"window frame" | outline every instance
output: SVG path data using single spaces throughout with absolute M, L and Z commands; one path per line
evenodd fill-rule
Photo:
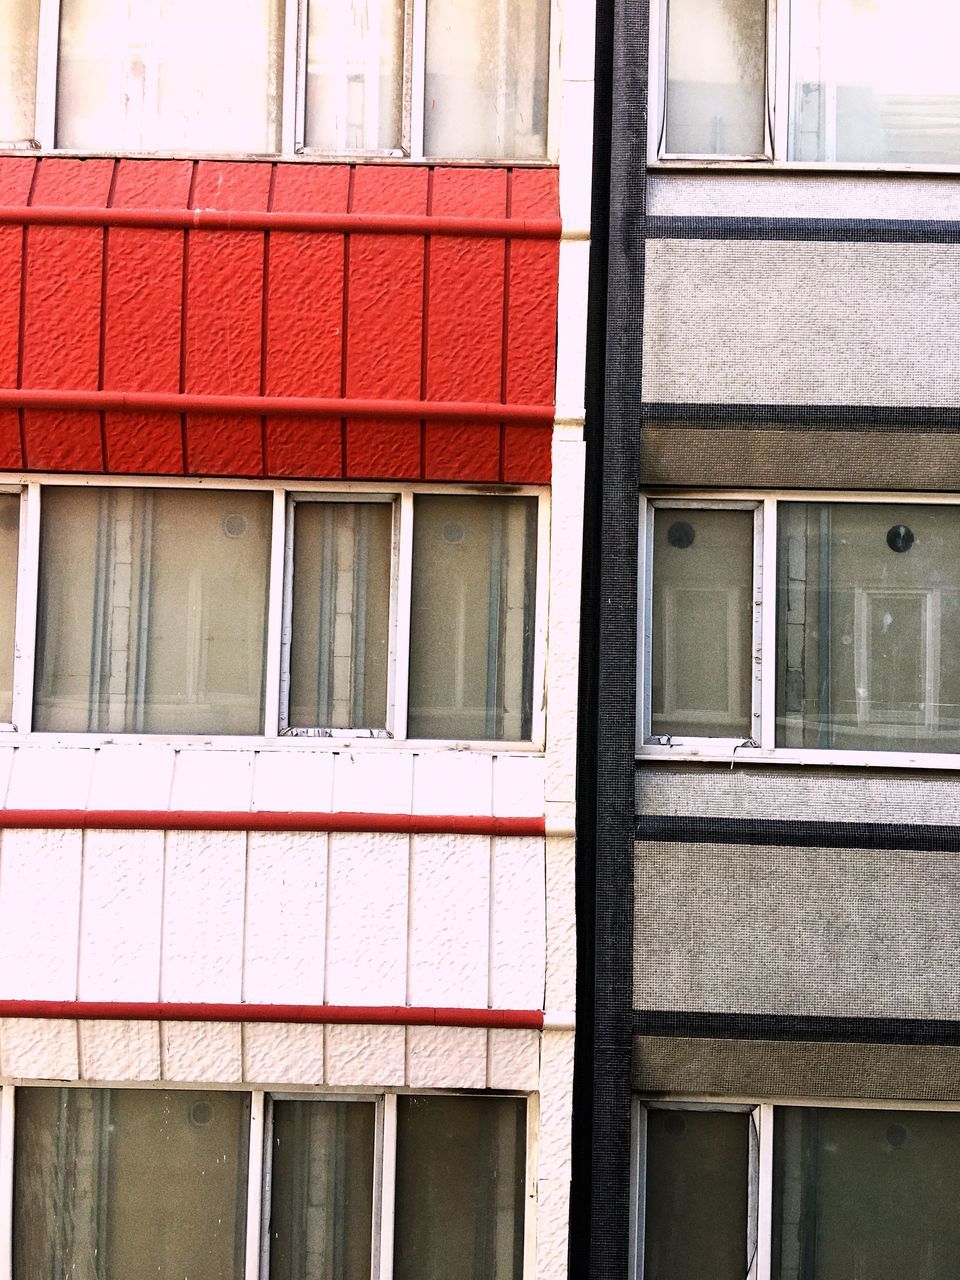
M 345 482 L 196 479 L 185 477 L 34 475 L 8 473 L 0 479 L 0 493 L 21 493 L 20 534 L 14 648 L 12 724 L 0 724 L 0 741 L 98 745 L 108 741 L 189 744 L 209 742 L 254 750 L 264 743 L 337 749 L 348 743 L 385 749 L 404 749 L 461 744 L 480 751 L 542 753 L 545 744 L 546 630 L 549 583 L 551 496 L 546 486 L 520 485 L 475 486 L 420 483 L 400 484 Z M 62 486 L 87 489 L 122 488 L 265 493 L 272 495 L 271 542 L 268 553 L 261 731 L 245 735 L 198 733 L 97 732 L 33 729 L 42 490 Z M 523 497 L 537 500 L 536 580 L 533 609 L 534 642 L 531 669 L 531 736 L 526 739 L 444 739 L 408 737 L 407 722 L 413 560 L 414 500 L 419 493 L 454 497 Z M 385 729 L 308 727 L 283 729 L 284 620 L 290 605 L 290 562 L 294 543 L 287 535 L 297 502 L 386 502 L 394 507 L 387 665 L 387 721 Z
M 638 544 L 638 608 L 636 690 L 636 755 L 639 761 L 678 760 L 728 764 L 785 764 L 960 770 L 960 753 L 832 748 L 776 747 L 777 601 L 777 507 L 780 502 L 885 505 L 905 504 L 956 507 L 960 518 L 960 494 L 805 490 L 743 491 L 663 491 L 641 495 Z M 652 541 L 653 513 L 656 509 L 742 509 L 756 506 L 758 514 L 754 525 L 754 612 L 752 658 L 754 675 L 752 717 L 759 729 L 750 740 L 651 734 L 652 621 Z
M 305 145 L 306 99 L 306 53 L 308 0 L 280 0 L 282 67 L 277 102 L 279 118 L 279 144 L 277 150 L 252 154 L 274 159 L 403 160 L 434 163 L 487 163 L 505 166 L 537 167 L 555 163 L 559 143 L 560 61 L 563 0 L 550 0 L 550 29 L 548 47 L 543 53 L 547 76 L 547 111 L 545 149 L 542 157 L 429 156 L 423 150 L 427 0 L 404 0 L 402 63 L 400 70 L 401 136 L 399 147 L 382 149 L 354 149 L 332 150 Z M 15 142 L 0 139 L 0 152 L 66 155 L 116 155 L 118 150 L 107 148 L 61 148 L 56 145 L 57 74 L 59 55 L 59 17 L 61 0 L 39 0 L 37 67 L 33 139 Z M 119 151 L 124 155 L 204 156 L 234 158 L 243 153 L 185 147 L 166 151 Z

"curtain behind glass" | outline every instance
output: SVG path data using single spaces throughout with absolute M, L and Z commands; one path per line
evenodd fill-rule
M 432 496 L 415 497 L 408 731 L 409 737 L 523 740 L 531 735 L 537 503 L 535 498 L 450 497 Z
M 34 137 L 36 79 L 39 12 L 39 0 L 0 0 L 0 143 L 27 141 Z
M 389 503 L 300 502 L 295 505 L 293 594 L 291 620 L 289 726 L 385 728 L 387 712 L 387 666 L 390 604 L 393 508 Z
M 490 159 L 539 158 L 546 154 L 546 138 L 550 0 L 427 0 L 426 62 L 424 102 L 424 155 Z
M 12 699 L 16 611 L 19 535 L 20 495 L 3 493 L 0 497 L 0 722 L 10 722 L 12 715 Z
M 307 41 L 305 146 L 333 152 L 398 149 L 402 141 L 401 115 L 402 105 L 404 30 L 404 6 L 401 0 L 311 0 L 308 10 Z
M 525 1105 L 524 1098 L 432 1097 L 398 1097 L 394 1280 L 521 1280 L 524 1223 Z
M 269 1236 L 270 1280 L 369 1280 L 371 1272 L 375 1121 L 375 1103 L 320 1101 L 276 1101 L 273 1106 L 271 1195 Z
M 62 148 L 145 151 L 166 150 L 273 153 L 279 148 L 279 124 L 282 89 L 282 0 L 61 0 L 57 101 L 56 145 Z
M 37 730 L 170 733 L 259 733 L 261 728 L 271 505 L 269 493 L 51 487 L 42 492 L 37 658 L 34 726 Z
M 243 1272 L 250 1095 L 220 1092 L 22 1088 L 16 1095 L 14 1186 L 14 1280 L 233 1280 Z

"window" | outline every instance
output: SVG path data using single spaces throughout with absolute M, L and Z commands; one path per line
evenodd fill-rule
M 960 12 L 939 0 L 920 0 L 908 9 L 898 0 L 835 0 L 827 6 L 811 0 L 659 0 L 663 57 L 653 71 L 663 88 L 659 94 L 659 128 L 652 130 L 653 159 L 728 159 L 817 163 L 960 165 L 960 68 L 951 53 L 960 37 Z
M 642 553 L 645 608 L 638 699 L 640 748 L 646 755 L 684 754 L 732 759 L 785 758 L 889 763 L 894 752 L 898 763 L 937 763 L 935 757 L 960 755 L 960 507 L 941 500 L 795 497 L 655 499 L 647 504 Z
M 69 1275 L 131 1280 L 226 1280 L 257 1274 L 264 1280 L 448 1280 L 522 1280 L 528 1108 L 523 1097 L 484 1095 L 339 1095 L 334 1097 L 156 1090 L 25 1087 L 14 1092 L 13 1280 Z
M 0 0 L 0 144 L 87 151 L 176 151 L 291 155 L 297 152 L 503 159 L 541 159 L 547 152 L 547 96 L 551 0 L 466 0 L 283 0 L 150 0 L 134 5 L 122 0 Z
M 694 1275 L 709 1275 L 716 1280 L 797 1280 L 848 1280 L 855 1276 L 897 1277 L 922 1274 L 926 1280 L 948 1280 L 955 1275 L 960 1231 L 956 1207 L 960 1193 L 960 1114 L 954 1112 L 809 1106 L 649 1103 L 638 1106 L 638 1186 L 634 1280 L 685 1280 Z
M 56 733 L 337 736 L 528 742 L 543 735 L 533 690 L 542 679 L 543 654 L 534 649 L 545 576 L 537 562 L 545 549 L 545 501 L 530 492 L 492 495 L 416 492 L 289 491 L 279 487 L 85 485 L 31 482 L 23 493 L 0 493 L 0 645 L 0 710 L 8 728 Z

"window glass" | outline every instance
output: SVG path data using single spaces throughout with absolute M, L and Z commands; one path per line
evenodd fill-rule
M 652 630 L 652 735 L 751 738 L 752 724 L 753 510 L 656 509 L 654 515 Z
M 103 1280 L 231 1280 L 243 1273 L 249 1109 L 249 1095 L 219 1092 L 22 1088 L 16 1094 L 14 1193 L 14 1280 L 62 1277 Z
M 532 498 L 418 496 L 415 500 L 408 734 L 412 737 L 476 739 L 523 739 L 531 737 L 533 620 L 535 598 L 537 501 Z
M 943 0 L 914 0 L 907 11 L 900 0 L 791 0 L 791 101 L 794 105 L 789 158 L 802 161 L 852 161 L 886 163 L 960 163 L 960 66 L 956 54 L 960 39 L 960 8 Z
M 430 1097 L 398 1097 L 394 1280 L 521 1280 L 524 1218 L 525 1100 L 520 1098 Z
M 667 153 L 681 155 L 758 155 L 764 152 L 764 105 L 766 62 L 766 0 L 669 0 L 667 45 L 665 147 Z
M 390 604 L 393 507 L 387 503 L 298 502 L 295 507 L 293 588 L 290 659 L 290 726 L 385 728 L 387 712 L 387 665 Z
M 424 153 L 429 156 L 504 158 L 542 157 L 546 150 L 547 90 L 550 0 L 500 0 L 495 5 L 481 0 L 427 0 L 426 71 L 424 98 Z
M 0 0 L 0 142 L 17 142 L 34 138 L 35 106 L 39 12 L 39 0 Z
M 42 490 L 36 689 L 33 726 L 40 730 L 247 734 L 261 729 L 271 506 L 268 493 L 53 487 Z
M 16 494 L 0 494 L 0 722 L 10 722 L 12 715 L 12 697 L 16 612 L 19 538 L 20 496 Z
M 276 1101 L 273 1105 L 273 1137 L 269 1240 L 271 1280 L 369 1280 L 371 1271 L 375 1117 L 375 1103 L 321 1101 Z
M 278 150 L 282 70 L 282 0 L 148 0 L 132 5 L 129 0 L 60 0 L 60 35 L 58 67 L 56 145 L 63 148 L 121 150 L 199 150 L 271 152 Z
M 404 6 L 401 0 L 311 0 L 307 18 L 305 146 L 334 152 L 397 149 L 403 140 L 401 127 L 404 36 Z
M 779 505 L 777 746 L 960 752 L 960 508 L 932 505 L 785 503 Z
M 751 1145 L 757 1145 L 750 1113 L 691 1109 L 664 1110 L 650 1108 L 646 1109 L 645 1206 L 643 1280 L 687 1280 L 694 1276 L 710 1276 L 712 1280 L 745 1280 L 752 1258 L 755 1228 L 748 1234 Z
M 853 1277 L 921 1277 L 925 1280 L 954 1280 L 960 1248 L 960 1114 L 813 1108 L 776 1108 L 774 1148 L 773 1277 L 777 1280 L 849 1280 Z

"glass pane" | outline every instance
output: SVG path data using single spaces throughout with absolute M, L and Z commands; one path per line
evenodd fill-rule
M 0 0 L 0 142 L 18 142 L 33 139 L 35 132 L 35 105 L 39 11 L 39 0 Z
M 132 5 L 129 0 L 61 0 L 57 101 L 56 145 L 62 148 L 147 151 L 160 150 L 275 152 L 279 145 L 279 117 L 282 92 L 282 0 L 150 0 Z
M 791 7 L 791 109 L 790 160 L 960 164 L 960 65 L 955 54 L 960 40 L 960 9 L 942 0 L 917 0 L 907 8 L 900 0 L 793 0 Z
M 960 620 L 960 508 L 923 505 L 784 503 L 779 506 L 777 746 L 960 752 Z
M 312 0 L 308 8 L 305 146 L 333 152 L 398 149 L 402 142 L 401 114 L 402 110 L 404 11 L 402 0 Z
M 268 493 L 55 487 L 42 490 L 37 662 L 34 725 L 37 730 L 245 734 L 260 732 L 272 498 Z
M 715 1280 L 744 1280 L 749 1269 L 754 1225 L 749 1221 L 751 1118 L 748 1113 L 712 1111 L 646 1109 L 645 1211 L 643 1280 L 687 1280 L 698 1275 Z
M 233 1280 L 243 1273 L 249 1109 L 249 1095 L 218 1092 L 23 1088 L 16 1095 L 14 1195 L 14 1280 L 67 1277 L 71 1280 Z
M 707 155 L 761 155 L 764 151 L 765 72 L 766 66 L 766 0 L 669 0 L 668 23 L 665 151 L 670 154 Z
M 655 509 L 654 519 L 652 626 L 652 735 L 751 738 L 752 695 L 753 538 L 754 512 L 750 510 Z
M 427 16 L 424 124 L 424 151 L 426 155 L 485 159 L 540 157 L 546 154 L 546 139 L 550 0 L 499 0 L 496 4 L 480 0 L 427 0 Z
M 776 1108 L 774 1132 L 774 1206 L 772 1275 L 777 1280 L 850 1280 L 854 1276 L 894 1280 L 909 1276 L 930 1280 L 955 1280 L 960 1246 L 960 1114 L 808 1108 Z
M 524 1221 L 525 1099 L 517 1098 L 445 1097 L 398 1097 L 394 1280 L 521 1280 Z
M 391 504 L 299 502 L 295 508 L 293 601 L 291 633 L 289 725 L 297 727 L 309 726 L 385 728 L 387 711 L 387 678 L 393 510 Z
M 270 1280 L 370 1280 L 371 1271 L 375 1106 L 371 1103 L 313 1101 L 275 1101 L 273 1108 L 272 1173 L 269 1234 L 270 1250 Z
M 410 737 L 474 739 L 523 739 L 531 737 L 533 620 L 535 598 L 537 501 L 532 498 L 452 497 L 418 496 L 415 500 L 409 710 L 408 731 Z
M 20 508 L 21 499 L 19 494 L 0 494 L 0 722 L 10 722 L 12 718 L 12 698 L 15 632 Z

